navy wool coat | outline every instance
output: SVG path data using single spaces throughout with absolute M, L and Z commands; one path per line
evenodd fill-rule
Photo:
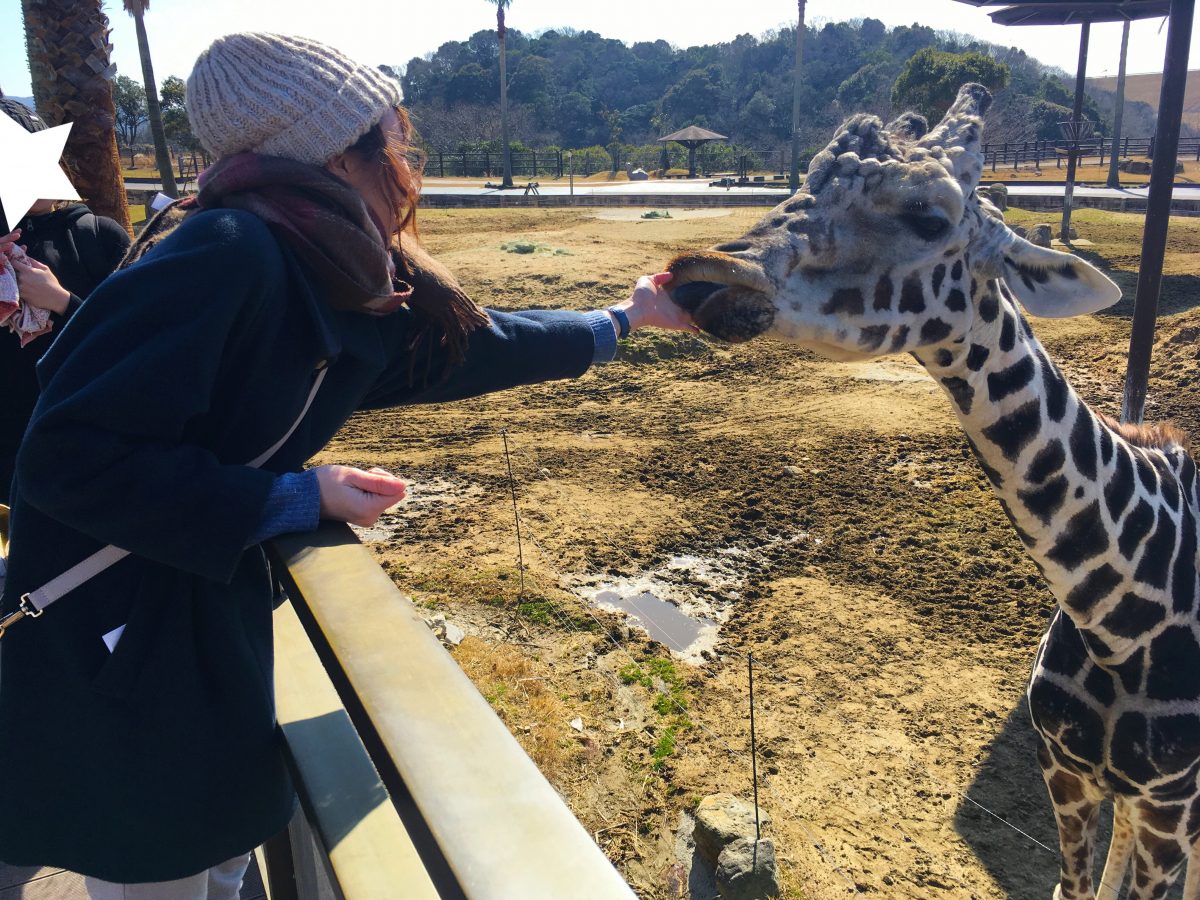
M 524 384 L 582 375 L 593 361 L 594 335 L 581 314 L 549 311 L 492 314 L 492 325 L 472 333 L 466 362 L 426 386 L 412 387 L 404 348 L 413 323 L 407 308 L 385 318 L 331 310 L 306 271 L 260 220 L 246 212 L 216 210 L 193 215 L 135 265 L 107 279 L 76 314 L 39 366 L 44 389 L 17 461 L 8 577 L 1 610 L 11 612 L 21 597 L 109 542 L 133 554 L 59 601 L 39 619 L 21 621 L 0 644 L 0 858 L 11 864 L 57 866 L 119 883 L 183 878 L 252 848 L 286 826 L 295 805 L 274 716 L 270 577 L 261 547 L 248 545 L 276 473 L 298 470 L 356 410 L 452 400 Z M 317 368 L 327 360 L 330 371 L 305 421 L 263 470 L 244 466 L 284 435 L 304 404 Z M 127 627 L 113 654 L 101 636 L 124 623 Z

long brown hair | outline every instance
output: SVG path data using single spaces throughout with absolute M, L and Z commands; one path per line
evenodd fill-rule
M 411 121 L 406 111 L 400 107 L 394 108 L 404 138 L 384 130 L 382 123 L 377 123 L 347 150 L 362 159 L 378 161 L 379 190 L 392 208 L 394 220 L 399 223 L 399 232 L 416 232 L 416 215 L 421 185 L 421 176 L 424 160 L 423 155 L 408 140 L 412 133 Z

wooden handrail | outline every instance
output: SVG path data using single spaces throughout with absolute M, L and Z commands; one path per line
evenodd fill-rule
M 414 609 L 346 526 L 327 523 L 314 533 L 277 538 L 269 548 L 273 566 L 286 586 L 297 618 L 336 691 L 439 896 L 486 900 L 521 898 L 569 898 L 581 900 L 634 897 L 631 890 Z

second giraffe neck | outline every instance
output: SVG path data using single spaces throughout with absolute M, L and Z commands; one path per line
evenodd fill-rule
M 1172 613 L 1192 612 L 1196 591 L 1195 467 L 1183 448 L 1147 449 L 1128 443 L 1083 403 L 1045 352 L 1014 305 L 993 282 L 979 305 L 980 314 L 966 341 L 949 349 L 925 349 L 915 355 L 953 399 L 957 414 L 979 460 L 1021 538 L 1065 613 L 1089 636 L 1094 655 L 1119 660 L 1137 647 Z

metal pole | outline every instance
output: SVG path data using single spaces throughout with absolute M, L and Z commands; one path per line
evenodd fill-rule
M 1125 90 L 1127 55 L 1130 30 L 1130 22 L 1126 21 L 1123 27 L 1116 90 L 1112 152 L 1107 180 L 1107 186 L 1113 188 L 1120 188 L 1119 167 L 1119 150 L 1123 121 L 1123 113 L 1125 98 Z
M 750 720 L 753 790 L 756 833 L 756 844 L 761 836 L 760 831 L 756 756 L 756 735 L 754 717 L 753 672 L 753 654 L 749 652 L 748 657 L 749 683 Z
M 789 185 L 791 192 L 795 193 L 800 187 L 799 170 L 800 166 L 800 72 L 802 59 L 805 10 L 806 0 L 798 0 L 798 19 L 796 31 L 795 46 L 793 100 L 791 150 L 791 170 Z
M 1195 1 L 1191 0 L 1172 0 L 1154 146 L 1155 154 L 1153 159 L 1141 258 L 1121 416 L 1123 422 L 1141 423 L 1143 416 L 1169 220 Z
M 569 166 L 569 170 L 570 196 L 574 197 L 574 174 L 573 151 L 568 151 L 567 155 Z
M 1068 164 L 1064 194 L 1064 206 L 1061 226 L 1060 239 L 1066 244 L 1070 239 L 1070 225 L 1079 142 L 1079 131 L 1084 95 L 1087 56 L 1090 33 L 1090 22 L 1086 21 L 1081 24 L 1081 32 L 1076 85 L 1072 115 L 1072 132 L 1068 152 Z

